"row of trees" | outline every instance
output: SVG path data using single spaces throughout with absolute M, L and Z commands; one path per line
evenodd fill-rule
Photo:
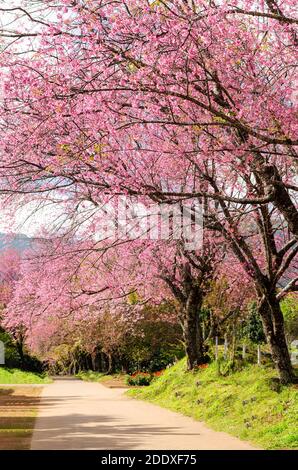
M 151 2 L 146 0 L 109 2 L 64 0 L 58 3 L 42 2 L 46 7 L 43 13 L 30 1 L 18 8 L 3 8 L 19 25 L 2 29 L 3 51 L 0 59 L 5 70 L 0 122 L 1 144 L 0 169 L 1 191 L 5 205 L 33 201 L 40 206 L 59 206 L 58 231 L 37 257 L 26 264 L 25 285 L 17 286 L 11 305 L 17 322 L 31 323 L 33 314 L 41 317 L 56 312 L 77 318 L 103 311 L 107 304 L 131 322 L 138 318 L 140 307 L 150 299 L 156 302 L 169 298 L 176 303 L 190 369 L 206 361 L 204 339 L 214 334 L 219 322 L 212 317 L 209 333 L 203 332 L 202 307 L 213 283 L 226 276 L 230 316 L 238 315 L 248 291 L 255 298 L 273 360 L 283 383 L 293 382 L 294 376 L 287 345 L 280 302 L 289 292 L 297 290 L 298 217 L 297 198 L 297 66 L 297 13 L 294 1 L 223 1 L 218 4 L 204 0 Z M 168 241 L 107 239 L 96 241 L 102 221 L 102 206 L 108 202 L 115 206 L 122 195 L 147 206 L 152 202 L 168 205 L 196 201 L 204 207 L 204 240 L 201 249 L 188 250 L 186 239 Z M 139 300 L 132 306 L 126 299 L 136 291 Z
M 189 346 L 191 342 L 184 330 L 186 316 L 183 312 L 183 307 L 166 282 L 157 284 L 159 276 L 151 280 L 155 296 L 144 298 L 135 290 L 119 296 L 109 288 L 105 299 L 92 288 L 91 279 L 99 275 L 95 259 L 79 270 L 77 261 L 72 265 L 67 260 L 69 271 L 47 252 L 43 242 L 42 246 L 25 254 L 22 260 L 19 253 L 12 250 L 3 253 L 0 259 L 1 275 L 1 285 L 2 325 L 12 337 L 2 334 L 7 346 L 7 364 L 40 369 L 40 365 L 28 356 L 28 352 L 38 357 L 51 372 L 74 373 L 87 368 L 107 372 L 118 370 L 133 371 L 142 369 L 154 371 L 162 369 L 182 356 L 185 348 L 188 358 L 188 365 L 191 369 Z M 253 343 L 261 344 L 266 340 L 256 305 L 249 285 L 242 285 L 241 295 L 235 294 L 236 280 L 228 277 L 226 269 L 224 273 L 218 273 L 218 279 L 210 281 L 202 302 L 195 313 L 195 321 L 201 334 L 196 339 L 201 349 L 198 358 L 204 363 L 217 356 L 217 342 L 229 344 L 229 353 L 225 350 L 225 357 L 231 360 L 231 366 L 236 365 L 234 361 L 242 355 L 241 350 L 244 343 L 250 351 Z M 297 298 L 289 296 L 281 303 L 286 321 L 289 344 L 297 333 Z M 65 258 L 65 248 L 60 254 L 56 245 L 55 256 Z M 117 263 L 117 282 L 124 276 Z M 146 280 L 147 287 L 143 294 L 149 294 L 149 276 Z M 256 362 L 256 353 L 252 357 L 247 350 L 246 356 Z M 98 286 L 100 278 L 96 277 L 93 285 Z M 111 259 L 109 259 L 109 271 L 111 275 Z M 142 292 L 143 279 L 138 291 Z M 130 280 L 134 274 L 131 270 Z

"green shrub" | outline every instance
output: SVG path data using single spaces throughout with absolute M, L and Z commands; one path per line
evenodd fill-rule
M 249 314 L 247 319 L 242 329 L 242 336 L 250 341 L 255 344 L 260 344 L 265 343 L 266 340 L 261 319 L 258 310 L 256 302 L 252 302 L 249 307 Z
M 128 377 L 127 377 L 126 381 L 127 385 L 134 386 L 149 386 L 153 379 L 153 375 L 149 373 L 142 372 L 138 372 Z

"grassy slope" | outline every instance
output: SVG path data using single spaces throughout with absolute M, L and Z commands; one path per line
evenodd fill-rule
M 226 377 L 218 376 L 216 364 L 212 364 L 206 369 L 191 373 L 185 371 L 185 361 L 183 360 L 164 372 L 164 375 L 156 379 L 149 387 L 129 391 L 128 395 L 139 399 L 143 399 L 205 422 L 212 428 L 218 431 L 225 431 L 244 440 L 248 440 L 263 448 L 272 449 L 298 448 L 298 429 L 297 425 L 298 413 L 298 386 L 282 387 L 280 393 L 271 390 L 266 379 L 275 378 L 275 372 L 269 368 L 254 366 L 248 366 L 242 371 Z
M 0 384 L 38 384 L 49 383 L 50 379 L 46 376 L 40 374 L 29 372 L 22 371 L 18 369 L 9 369 L 4 367 L 0 367 Z

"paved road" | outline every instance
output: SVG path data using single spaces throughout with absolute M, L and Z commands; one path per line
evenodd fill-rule
M 31 448 L 35 450 L 40 449 L 107 449 L 111 450 L 136 449 L 172 450 L 231 449 L 248 450 L 253 448 L 248 444 L 225 433 L 214 432 L 201 423 L 157 406 L 125 397 L 122 389 L 109 389 L 98 383 L 90 383 L 77 380 L 59 379 L 44 387 L 42 394 L 41 403 L 32 440 Z

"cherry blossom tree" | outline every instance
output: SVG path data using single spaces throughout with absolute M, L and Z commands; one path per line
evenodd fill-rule
M 88 321 L 92 324 L 112 311 L 114 316 L 132 325 L 142 318 L 143 305 L 149 302 L 157 305 L 171 299 L 177 303 L 177 312 L 173 312 L 173 322 L 179 320 L 183 329 L 189 369 L 206 361 L 201 328 L 200 309 L 210 281 L 213 275 L 216 252 L 206 245 L 203 252 L 198 253 L 185 251 L 181 242 L 164 242 L 155 243 L 142 240 L 136 240 L 112 247 L 95 246 L 85 242 L 61 244 L 61 240 L 52 240 L 41 247 L 39 251 L 23 262 L 20 281 L 15 285 L 14 296 L 6 310 L 6 323 L 10 328 L 19 324 L 25 324 L 30 333 L 31 340 L 34 344 L 36 331 L 49 323 L 50 329 L 56 319 L 69 319 L 73 322 Z
M 120 195 L 130 195 L 143 201 L 150 200 L 172 203 L 190 198 L 213 201 L 205 217 L 208 230 L 220 233 L 247 275 L 253 282 L 259 298 L 259 309 L 274 361 L 283 382 L 292 381 L 293 374 L 287 349 L 279 300 L 288 291 L 297 289 L 297 276 L 293 267 L 297 253 L 298 220 L 297 197 L 297 66 L 297 9 L 294 1 L 222 1 L 218 5 L 204 0 L 151 2 L 143 0 L 112 3 L 63 0 L 61 6 L 48 3 L 52 15 L 48 21 L 18 8 L 15 13 L 31 23 L 37 22 L 37 30 L 33 32 L 24 24 L 20 31 L 4 30 L 1 60 L 5 69 L 0 128 L 1 138 L 1 191 L 6 201 L 17 195 L 30 200 L 35 197 L 46 204 L 50 193 L 68 204 L 67 209 L 76 212 L 84 200 L 96 206 Z M 280 292 L 279 284 L 290 269 L 293 277 Z M 291 236 L 281 241 L 276 227 L 284 233 L 288 231 Z

